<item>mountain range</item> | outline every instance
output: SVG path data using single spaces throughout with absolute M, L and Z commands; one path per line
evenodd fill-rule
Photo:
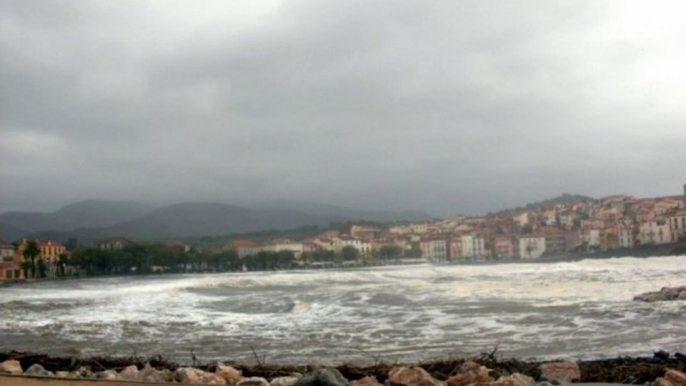
M 89 243 L 99 238 L 120 236 L 141 240 L 165 240 L 227 235 L 260 231 L 290 229 L 309 225 L 326 226 L 334 222 L 351 221 L 391 222 L 424 220 L 431 217 L 427 214 L 415 211 L 398 212 L 361 210 L 332 205 L 311 204 L 287 202 L 266 203 L 255 207 L 247 207 L 218 203 L 194 202 L 157 206 L 133 202 L 117 201 L 85 200 L 62 208 L 54 212 L 8 212 L 0 215 L 0 239 L 12 241 L 25 237 L 34 238 L 51 238 L 63 241 L 74 237 L 81 243 Z

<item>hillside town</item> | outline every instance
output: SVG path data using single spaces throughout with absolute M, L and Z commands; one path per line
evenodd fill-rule
M 428 221 L 385 225 L 359 223 L 350 225 L 347 231 L 329 230 L 301 239 L 279 238 L 263 240 L 242 237 L 232 239 L 220 247 L 203 250 L 191 243 L 167 243 L 163 250 L 168 259 L 152 258 L 147 256 L 160 248 L 139 249 L 130 254 L 123 271 L 119 269 L 104 272 L 187 272 L 228 269 L 233 270 L 304 267 L 318 268 L 388 263 L 415 263 L 419 262 L 456 263 L 514 260 L 526 260 L 623 250 L 680 243 L 686 241 L 686 184 L 682 195 L 647 198 L 637 198 L 626 195 L 612 195 L 596 200 L 553 203 L 538 207 L 473 217 L 460 215 Z M 112 237 L 96 241 L 88 250 L 69 248 L 59 241 L 39 239 L 14 242 L 0 241 L 0 280 L 15 280 L 87 274 L 81 263 L 86 255 L 100 261 L 112 258 L 107 253 L 129 249 L 144 243 L 121 237 Z M 261 264 L 247 264 L 257 257 L 263 258 Z M 267 265 L 268 256 L 273 256 L 277 264 Z M 215 267 L 207 261 L 217 261 Z

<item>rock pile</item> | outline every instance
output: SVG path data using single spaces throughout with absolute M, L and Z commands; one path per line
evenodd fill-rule
M 651 383 L 650 386 L 686 386 L 686 375 L 682 372 L 672 369 L 666 371 L 664 377 L 656 378 L 655 382 Z
M 686 286 L 682 286 L 680 287 L 663 287 L 660 291 L 654 292 L 648 292 L 635 296 L 633 300 L 637 301 L 650 302 L 669 301 L 682 300 L 686 300 Z
M 565 384 L 581 380 L 581 372 L 577 363 L 570 361 L 549 362 L 541 364 L 538 369 L 537 379 L 516 372 L 500 376 L 496 380 L 491 376 L 492 370 L 474 361 L 467 361 L 458 366 L 443 380 L 436 379 L 424 368 L 417 366 L 393 366 L 388 372 L 386 381 L 382 384 L 373 376 L 365 376 L 355 380 L 349 380 L 336 368 L 324 367 L 304 374 L 294 373 L 290 375 L 274 377 L 270 380 L 262 377 L 244 377 L 241 371 L 231 366 L 219 363 L 212 367 L 213 371 L 207 371 L 191 367 L 180 367 L 172 371 L 168 369 L 157 369 L 147 364 L 142 368 L 132 365 L 117 371 L 113 369 L 93 372 L 87 367 L 81 367 L 73 371 L 50 372 L 36 362 L 24 371 L 20 363 L 14 359 L 0 363 L 0 374 L 23 375 L 37 377 L 52 377 L 78 379 L 91 379 L 205 385 L 238 386 L 548 386 Z M 664 376 L 657 379 L 648 386 L 686 386 L 686 374 L 670 368 Z

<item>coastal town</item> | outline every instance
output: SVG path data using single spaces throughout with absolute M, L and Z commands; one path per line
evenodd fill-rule
M 75 240 L 24 239 L 12 242 L 0 241 L 0 280 L 16 280 L 97 274 L 109 274 L 277 269 L 302 267 L 319 268 L 383 264 L 436 263 L 473 263 L 493 261 L 537 260 L 565 256 L 628 251 L 656 246 L 679 245 L 686 239 L 686 184 L 681 195 L 647 198 L 637 198 L 626 195 L 613 195 L 594 200 L 563 200 L 536 207 L 506 211 L 480 216 L 456 216 L 428 221 L 390 224 L 349 223 L 345 230 L 335 229 L 325 230 L 315 235 L 301 238 L 268 238 L 230 237 L 220 246 L 202 247 L 191 242 L 150 243 L 122 237 L 109 237 L 98 240 L 88 246 L 78 246 Z M 127 258 L 117 252 L 128 251 Z M 117 265 L 109 260 L 122 260 Z

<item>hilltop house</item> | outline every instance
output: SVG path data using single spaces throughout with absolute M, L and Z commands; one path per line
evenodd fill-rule
M 94 242 L 94 246 L 99 249 L 104 250 L 120 250 L 124 249 L 124 247 L 135 244 L 135 242 L 129 239 L 121 237 L 112 237 L 100 239 Z

